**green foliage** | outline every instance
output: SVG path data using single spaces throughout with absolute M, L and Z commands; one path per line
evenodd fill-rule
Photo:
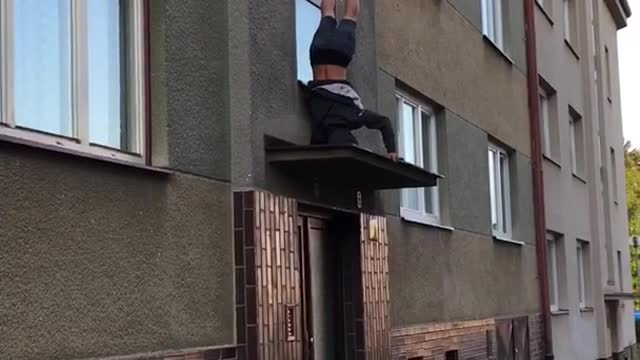
M 629 233 L 632 235 L 640 235 L 640 149 L 632 149 L 629 141 L 625 145 L 625 171 L 627 195 L 628 218 L 629 222 Z
M 640 235 L 640 150 L 631 148 L 630 142 L 626 142 L 624 147 L 625 153 L 625 171 L 627 199 L 629 230 L 629 235 Z M 639 256 L 640 248 L 633 248 L 633 245 L 630 249 L 631 259 L 632 283 L 634 292 L 638 292 L 639 280 L 637 277 L 638 271 L 637 267 L 640 260 Z M 635 305 L 636 310 L 640 310 L 640 302 L 636 300 Z

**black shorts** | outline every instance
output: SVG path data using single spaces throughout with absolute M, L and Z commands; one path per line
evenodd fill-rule
M 310 58 L 312 66 L 323 65 L 337 65 L 347 68 L 355 53 L 356 47 L 355 34 L 356 36 L 356 22 L 349 19 L 342 19 L 338 25 L 335 18 L 330 16 L 326 16 L 321 19 L 319 27 L 314 36 L 310 49 Z

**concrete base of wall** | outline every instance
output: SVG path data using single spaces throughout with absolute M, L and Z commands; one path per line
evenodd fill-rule
M 444 359 L 448 352 L 456 351 L 460 359 L 497 359 L 496 323 L 500 321 L 493 318 L 488 319 L 441 323 L 433 323 L 392 329 L 392 359 L 396 360 L 419 359 L 430 359 L 437 360 Z M 528 316 L 529 350 L 531 360 L 539 360 L 543 358 L 541 318 L 538 314 Z
M 236 347 L 232 346 L 228 347 L 204 348 L 193 349 L 189 349 L 174 351 L 165 351 L 152 353 L 136 354 L 121 356 L 102 358 L 92 358 L 86 360 L 240 360 L 239 354 L 237 352 Z M 245 360 L 243 356 L 241 360 Z

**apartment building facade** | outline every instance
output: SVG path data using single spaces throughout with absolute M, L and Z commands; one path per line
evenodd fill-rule
M 172 0 L 80 1 L 2 0 L 0 11 L 0 200 L 0 289 L 0 357 L 14 359 L 417 359 L 542 359 L 544 354 L 544 311 L 539 283 L 532 180 L 532 151 L 527 84 L 524 1 L 386 1 L 362 0 L 358 29 L 358 50 L 349 75 L 367 107 L 390 117 L 398 134 L 401 155 L 409 164 L 386 160 L 378 133 L 366 130 L 356 132 L 361 147 L 310 147 L 304 82 L 309 81 L 308 46 L 321 15 L 315 0 L 269 1 L 245 0 L 223 1 Z M 632 345 L 625 331 L 619 346 Z
M 620 111 L 620 98 L 616 32 L 625 26 L 631 13 L 627 1 L 537 1 L 536 20 L 537 56 L 540 85 L 540 120 L 543 137 L 545 195 L 549 279 L 555 355 L 562 359 L 581 359 L 628 358 L 630 348 L 636 341 L 632 315 L 633 310 L 624 185 L 622 121 Z

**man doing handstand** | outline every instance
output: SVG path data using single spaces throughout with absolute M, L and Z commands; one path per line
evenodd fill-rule
M 314 79 L 307 84 L 310 89 L 309 109 L 312 120 L 312 129 L 311 144 L 324 144 L 345 145 L 359 143 L 350 131 L 364 127 L 379 130 L 390 159 L 397 160 L 396 138 L 390 121 L 387 117 L 365 109 L 358 94 L 347 80 L 347 69 L 355 53 L 356 47 L 356 27 L 359 10 L 359 0 L 345 0 L 344 18 L 338 24 L 335 14 L 335 0 L 323 0 L 321 5 L 322 19 L 313 39 L 310 49 L 310 59 Z

